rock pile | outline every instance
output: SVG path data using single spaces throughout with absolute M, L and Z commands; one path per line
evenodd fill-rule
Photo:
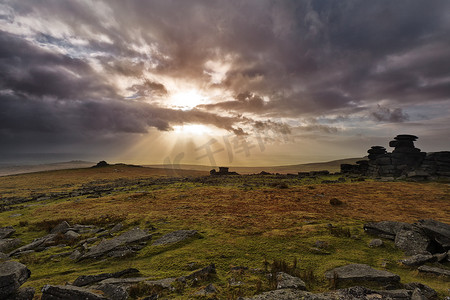
M 435 177 L 450 176 L 450 151 L 446 151 L 430 153 L 426 153 L 415 147 L 414 143 L 418 138 L 417 136 L 405 134 L 402 134 L 397 136 L 388 144 L 395 149 L 389 154 L 383 146 L 373 146 L 368 151 L 368 161 L 358 161 L 356 165 L 346 164 L 341 164 L 341 173 L 348 174 L 355 174 L 375 177 L 396 178 L 402 176 L 417 180 L 427 179 L 430 177 Z
M 214 169 L 213 169 L 210 171 L 210 175 L 214 176 L 215 175 L 240 175 L 236 172 L 229 172 L 229 168 L 227 167 L 219 167 L 219 171 L 217 171 Z

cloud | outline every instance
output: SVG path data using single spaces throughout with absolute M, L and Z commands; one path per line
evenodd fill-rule
M 398 108 L 392 109 L 378 105 L 377 110 L 372 112 L 370 116 L 376 121 L 379 122 L 388 122 L 397 123 L 404 122 L 409 120 L 409 115 L 403 112 L 402 108 Z

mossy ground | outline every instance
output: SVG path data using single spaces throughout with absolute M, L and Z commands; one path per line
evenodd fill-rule
M 379 269 L 385 269 L 401 276 L 403 282 L 419 281 L 436 289 L 443 295 L 447 293 L 448 283 L 444 278 L 420 274 L 414 269 L 401 266 L 398 262 L 404 255 L 388 240 L 379 248 L 368 248 L 368 242 L 373 238 L 364 233 L 362 227 L 365 222 L 387 220 L 412 222 L 429 217 L 450 224 L 450 186 L 446 183 L 377 182 L 373 181 L 321 184 L 322 179 L 335 180 L 337 176 L 304 179 L 282 176 L 256 176 L 202 177 L 205 173 L 188 171 L 181 175 L 195 177 L 170 181 L 151 181 L 155 178 L 166 178 L 163 170 L 122 166 L 112 166 L 106 168 L 57 171 L 0 177 L 0 192 L 3 197 L 19 196 L 26 197 L 31 194 L 69 191 L 87 184 L 98 185 L 128 180 L 128 185 L 95 198 L 79 196 L 30 202 L 18 206 L 13 210 L 0 213 L 0 226 L 14 226 L 24 243 L 46 234 L 47 227 L 63 220 L 75 223 L 109 226 L 120 221 L 125 225 L 124 231 L 137 226 L 152 230 L 156 237 L 174 230 L 195 229 L 200 232 L 201 238 L 170 246 L 147 246 L 132 257 L 75 262 L 67 257 L 49 257 L 56 254 L 71 251 L 69 246 L 26 255 L 18 258 L 30 268 L 32 275 L 25 285 L 40 288 L 45 284 L 61 284 L 72 281 L 80 275 L 114 272 L 129 267 L 138 268 L 144 276 L 156 279 L 186 275 L 190 272 L 190 262 L 202 267 L 215 262 L 218 274 L 213 283 L 219 288 L 219 299 L 233 299 L 269 289 L 270 284 L 263 272 L 276 259 L 292 264 L 296 261 L 298 271 L 306 277 L 309 290 L 315 292 L 328 290 L 331 286 L 324 278 L 324 272 L 334 267 L 350 263 L 365 263 Z M 326 241 L 328 255 L 314 254 L 310 249 L 317 240 Z M 172 296 L 182 299 L 188 298 L 206 282 L 198 286 L 190 286 L 181 293 L 174 292 Z M 340 206 L 331 206 L 329 200 L 336 197 L 345 203 Z M 231 271 L 233 266 L 246 266 L 249 270 Z M 331 232 L 329 223 L 343 230 Z

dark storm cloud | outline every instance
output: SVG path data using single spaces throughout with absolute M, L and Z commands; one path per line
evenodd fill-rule
M 3 132 L 15 130 L 113 132 L 143 133 L 151 126 L 166 131 L 176 124 L 195 123 L 210 124 L 240 134 L 245 134 L 244 126 L 256 128 L 260 125 L 245 114 L 262 118 L 333 119 L 338 115 L 346 123 L 351 115 L 369 116 L 377 122 L 403 122 L 408 120 L 408 106 L 427 101 L 441 101 L 447 108 L 450 92 L 450 14 L 450 2 L 445 0 L 364 1 L 360 0 L 272 1 L 267 0 L 233 1 L 72 1 L 32 0 L 26 1 L 5 1 L 5 9 L 1 13 L 0 54 L 1 124 Z M 176 81 L 184 80 L 204 89 L 221 89 L 236 97 L 202 105 L 192 111 L 179 111 L 124 99 L 129 98 L 151 100 L 155 97 L 162 101 L 170 95 L 169 85 L 164 82 L 167 78 Z M 211 82 L 214 71 L 207 68 L 208 62 L 218 62 L 227 66 L 222 80 Z M 335 128 L 312 122 L 303 130 L 335 132 Z M 264 125 L 283 131 L 278 124 L 265 121 Z M 112 79 L 120 76 L 124 80 L 120 84 Z M 228 117 L 221 116 L 221 111 L 226 111 Z

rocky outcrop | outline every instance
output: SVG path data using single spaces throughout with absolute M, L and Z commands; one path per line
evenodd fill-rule
M 95 258 L 103 256 L 117 249 L 121 246 L 126 246 L 132 244 L 146 241 L 151 239 L 152 235 L 138 228 L 135 228 L 116 237 L 108 240 L 102 240 L 99 244 L 92 247 L 86 253 L 78 259 L 84 259 Z
M 240 175 L 236 172 L 229 172 L 229 168 L 227 167 L 219 167 L 219 171 L 217 171 L 214 169 L 210 170 L 210 175 L 214 176 L 217 175 Z
M 417 229 L 413 230 L 402 229 L 400 232 L 398 232 L 395 238 L 395 246 L 400 249 L 403 250 L 406 255 L 413 255 L 427 253 L 430 248 L 430 239 L 421 231 Z
M 335 280 L 338 282 L 350 281 L 355 282 L 366 282 L 366 281 L 382 283 L 397 283 L 400 281 L 400 277 L 397 275 L 386 271 L 380 270 L 375 269 L 367 265 L 363 264 L 350 264 L 344 266 L 333 269 L 325 273 L 325 277 L 330 280 Z
M 12 261 L 8 261 L 0 264 L 0 299 L 5 299 L 17 293 L 21 285 L 27 281 L 31 274 L 30 270 L 24 265 L 18 262 Z
M 401 260 L 400 261 L 401 263 L 407 266 L 420 266 L 428 262 L 431 262 L 437 259 L 432 255 L 430 254 L 417 254 Z
M 412 229 L 412 225 L 408 224 L 409 223 L 390 221 L 380 221 L 382 222 L 372 223 L 368 223 L 364 225 L 364 231 L 369 234 L 392 240 L 395 240 L 397 233 L 404 229 Z
M 134 268 L 130 268 L 118 272 L 112 273 L 105 273 L 94 275 L 83 275 L 78 277 L 72 284 L 72 285 L 80 287 L 90 285 L 104 280 L 110 278 L 117 278 L 126 275 L 139 273 L 139 270 L 138 270 Z
M 9 227 L 4 227 L 0 228 L 0 240 L 3 239 L 7 238 L 13 234 L 15 233 L 15 229 L 11 226 L 7 226 Z
M 441 268 L 426 266 L 421 266 L 417 269 L 421 272 L 425 273 L 429 273 L 434 274 L 440 276 L 445 276 L 450 277 L 450 270 Z

